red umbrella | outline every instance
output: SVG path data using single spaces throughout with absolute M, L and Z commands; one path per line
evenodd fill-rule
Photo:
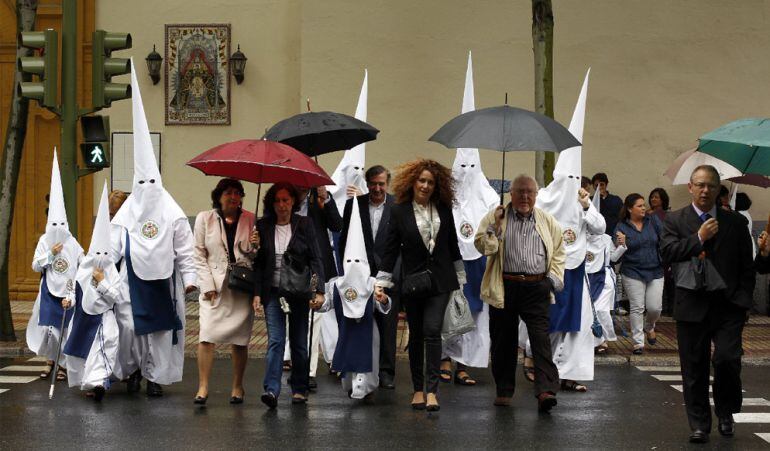
M 739 184 L 750 185 L 759 187 L 766 188 L 770 187 L 770 179 L 762 175 L 756 174 L 746 174 L 741 176 L 729 178 L 726 180 Z
M 229 177 L 258 184 L 267 183 L 288 182 L 298 186 L 311 187 L 335 184 L 319 165 L 309 157 L 292 147 L 276 142 L 265 140 L 241 140 L 220 145 L 206 151 L 189 161 L 187 165 L 195 168 L 207 175 Z M 257 198 L 257 210 L 258 210 L 260 193 Z

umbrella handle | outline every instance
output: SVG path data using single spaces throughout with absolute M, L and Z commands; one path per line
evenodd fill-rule
M 500 205 L 503 205 L 504 199 L 504 195 L 503 191 L 505 178 L 505 160 L 506 152 L 502 152 L 503 155 L 502 162 L 501 180 L 500 187 Z
M 259 209 L 261 194 L 261 183 L 259 183 L 258 186 L 258 191 L 256 199 L 256 205 L 254 213 L 256 219 L 260 218 L 259 217 Z

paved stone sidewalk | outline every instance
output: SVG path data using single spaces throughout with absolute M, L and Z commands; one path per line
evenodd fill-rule
M 675 323 L 670 317 L 662 317 L 657 326 L 657 346 L 645 346 L 645 354 L 641 356 L 632 355 L 633 344 L 630 337 L 621 336 L 621 328 L 616 326 L 618 341 L 609 343 L 608 354 L 596 357 L 596 364 L 659 364 L 678 365 Z M 745 354 L 744 364 L 770 365 L 770 317 L 757 315 L 752 315 L 744 330 L 743 341 Z M 8 343 L 0 342 L 0 356 L 12 356 L 31 354 L 25 343 L 25 331 L 34 303 L 25 301 L 12 301 L 12 313 L 18 342 Z M 197 349 L 199 328 L 198 319 L 198 302 L 188 302 L 186 312 L 187 325 L 185 343 L 187 356 L 194 357 Z M 258 317 L 254 323 L 252 336 L 249 346 L 249 357 L 254 358 L 264 357 L 267 346 L 267 337 L 265 323 L 263 317 Z M 408 339 L 408 329 L 402 312 L 398 335 L 398 358 L 407 360 L 406 346 Z M 216 357 L 225 358 L 229 357 L 229 345 L 216 345 Z M 630 331 L 628 316 L 616 317 L 618 325 L 626 332 Z

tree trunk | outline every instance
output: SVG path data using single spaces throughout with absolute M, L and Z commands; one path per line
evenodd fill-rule
M 21 81 L 29 81 L 30 75 L 24 75 L 17 69 L 15 73 L 13 96 L 10 106 L 9 119 L 5 137 L 3 158 L 0 164 L 0 341 L 16 341 L 11 313 L 9 290 L 9 276 L 8 271 L 12 224 L 17 184 L 26 133 L 29 107 L 29 100 L 20 96 L 16 88 Z M 38 0 L 16 0 L 17 32 L 32 31 L 35 23 Z M 17 46 L 17 58 L 32 55 L 32 50 L 21 47 L 19 42 Z
M 535 103 L 535 111 L 552 118 L 554 117 L 553 106 L 553 30 L 554 24 L 551 0 L 532 0 L 532 32 L 534 59 Z M 536 152 L 535 178 L 540 186 L 544 186 L 552 180 L 552 175 L 555 164 L 554 152 Z

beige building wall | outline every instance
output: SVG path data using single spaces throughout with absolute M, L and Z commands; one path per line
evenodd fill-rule
M 209 206 L 208 194 L 214 183 L 183 163 L 213 145 L 241 138 L 257 138 L 272 123 L 304 110 L 305 98 L 310 98 L 313 109 L 354 113 L 364 69 L 369 68 L 368 120 L 382 131 L 378 140 L 367 145 L 367 163 L 393 167 L 418 155 L 433 158 L 451 166 L 455 153 L 427 139 L 438 127 L 460 112 L 467 51 L 472 50 L 477 108 L 502 104 L 507 92 L 510 105 L 533 109 L 533 68 L 530 0 L 424 0 L 352 1 L 270 0 L 207 2 L 195 0 L 162 2 L 102 0 L 97 5 L 97 28 L 133 33 L 133 54 L 141 63 L 139 72 L 150 129 L 162 133 L 164 183 L 190 216 Z M 591 67 L 583 158 L 584 176 L 603 170 L 609 174 L 611 191 L 622 196 L 631 192 L 647 193 L 658 185 L 670 192 L 674 209 L 687 203 L 687 187 L 672 187 L 663 172 L 676 155 L 695 146 L 698 136 L 727 122 L 743 117 L 768 116 L 770 93 L 770 22 L 770 2 L 758 0 L 725 1 L 715 0 L 555 0 L 554 5 L 555 27 L 554 80 L 556 119 L 568 124 L 586 69 Z M 153 87 L 142 62 L 154 43 L 162 48 L 164 23 L 232 23 L 232 46 L 239 44 L 248 58 L 245 83 L 232 86 L 232 126 L 164 126 L 162 82 Z M 534 156 L 530 153 L 508 154 L 505 177 L 534 172 Z M 765 220 L 770 209 L 770 196 L 762 189 L 747 187 L 755 220 Z M 118 102 L 110 111 L 113 130 L 130 130 L 130 103 Z M 501 154 L 482 150 L 482 163 L 487 176 L 499 178 Z M 321 163 L 331 174 L 343 153 L 321 156 Z M 254 200 L 254 189 L 248 189 L 249 203 Z

